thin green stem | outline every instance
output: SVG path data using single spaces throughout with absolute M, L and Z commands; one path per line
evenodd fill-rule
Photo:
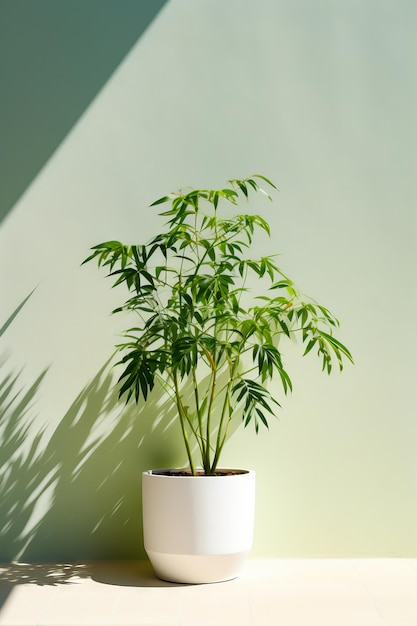
M 235 379 L 239 361 L 238 357 L 233 363 L 232 367 L 229 367 L 229 371 L 230 375 L 229 380 L 226 386 L 224 399 L 218 428 L 215 452 L 215 456 L 211 468 L 211 472 L 214 473 L 224 444 L 227 437 L 227 433 L 231 419 L 230 412 L 230 393 L 232 385 Z M 224 435 L 223 434 L 223 426 L 226 414 L 228 408 L 229 412 L 229 418 L 226 424 Z
M 208 403 L 206 419 L 206 452 L 204 460 L 204 465 L 205 471 L 210 470 L 210 450 L 211 428 L 211 421 L 212 411 L 216 388 L 217 376 L 217 371 L 216 366 L 210 351 L 205 348 L 204 347 L 204 351 L 209 360 L 212 371 L 210 382 L 210 393 Z
M 216 456 L 213 462 L 211 470 L 212 473 L 215 473 L 216 467 L 221 454 L 225 443 L 227 439 L 229 427 L 232 420 L 232 415 L 229 415 L 221 442 L 216 446 Z
M 199 433 L 201 442 L 201 448 L 204 457 L 205 452 L 204 435 L 202 414 L 200 404 L 198 385 L 198 382 L 196 372 L 196 368 L 193 366 L 192 371 L 193 384 L 194 392 L 195 404 L 198 422 Z
M 181 395 L 176 374 L 173 374 L 173 379 L 175 390 L 176 401 L 179 415 L 182 433 L 190 468 L 192 475 L 196 476 L 196 471 L 193 459 L 192 454 L 185 423 L 186 417 L 184 412 L 184 408 L 181 401 Z

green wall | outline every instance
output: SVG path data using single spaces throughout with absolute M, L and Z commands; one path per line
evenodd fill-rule
M 157 232 L 159 224 L 148 205 L 156 198 L 181 186 L 222 186 L 228 178 L 262 172 L 281 187 L 273 205 L 258 205 L 272 226 L 273 236 L 261 249 L 282 253 L 281 264 L 304 291 L 330 307 L 342 321 L 341 337 L 353 351 L 357 364 L 332 378 L 324 377 L 312 359 L 297 360 L 295 347 L 284 354 L 293 374 L 294 389 L 268 432 L 236 431 L 225 451 L 224 464 L 255 468 L 258 478 L 257 515 L 254 551 L 255 556 L 417 556 L 417 425 L 413 400 L 417 336 L 412 321 L 417 302 L 415 275 L 417 234 L 415 173 L 416 153 L 415 2 L 375 0 L 308 1 L 174 0 L 167 2 L 17 2 L 2 2 L 7 18 L 6 112 L 2 117 L 8 143 L 1 146 L 1 170 L 5 181 L 1 201 L 0 434 L 1 440 L 0 559 L 43 560 L 143 557 L 140 518 L 140 471 L 185 462 L 173 409 L 158 393 L 146 407 L 120 406 L 114 395 L 113 347 L 124 327 L 122 318 L 108 315 L 121 297 L 93 267 L 79 267 L 90 246 L 109 238 L 141 243 Z
M 0 189 L 0 221 L 4 218 L 83 113 L 125 56 L 164 5 L 167 0 L 123 0 L 123 4 L 110 0 L 3 0 L 0 4 L 0 69 L 1 87 L 0 110 L 0 170 L 3 174 Z

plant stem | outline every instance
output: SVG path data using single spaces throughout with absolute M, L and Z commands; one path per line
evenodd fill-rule
M 227 437 L 227 433 L 231 419 L 230 413 L 226 426 L 224 430 L 224 434 L 222 435 L 224 421 L 227 409 L 230 411 L 230 390 L 235 378 L 237 368 L 240 359 L 236 359 L 233 363 L 232 367 L 229 366 L 230 377 L 225 390 L 225 398 L 223 404 L 217 435 L 215 456 L 211 468 L 211 472 L 214 473 L 223 447 Z
M 196 372 L 196 367 L 192 367 L 192 372 L 194 392 L 196 410 L 198 421 L 198 425 L 201 444 L 200 443 L 200 448 L 202 452 L 203 458 L 205 457 L 205 448 L 203 427 L 203 423 L 201 410 L 199 398 L 198 385 L 197 377 Z
M 189 442 L 187 430 L 186 429 L 184 413 L 184 408 L 181 401 L 181 394 L 179 389 L 177 377 L 174 372 L 173 378 L 175 390 L 176 402 L 178 410 L 182 432 L 183 438 L 185 445 L 189 463 L 190 468 L 192 475 L 196 476 L 196 471 Z
M 217 373 L 216 366 L 210 351 L 205 348 L 203 348 L 209 360 L 212 371 L 212 375 L 210 385 L 210 394 L 207 411 L 206 428 L 206 452 L 204 462 L 204 467 L 206 472 L 210 470 L 210 457 L 211 415 L 213 403 L 215 395 L 216 386 L 217 378 Z

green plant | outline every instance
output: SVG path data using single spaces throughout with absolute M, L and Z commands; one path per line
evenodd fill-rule
M 215 473 L 232 421 L 241 419 L 245 427 L 252 422 L 257 433 L 260 425 L 268 426 L 268 419 L 279 402 L 268 388 L 268 381 L 278 378 L 285 394 L 293 388 L 277 340 L 299 335 L 304 346 L 304 356 L 316 348 L 324 370 L 330 374 L 334 360 L 342 371 L 344 358 L 352 361 L 350 351 L 332 335 L 339 322 L 327 309 L 311 300 L 304 301 L 291 281 L 277 265 L 275 255 L 254 260 L 246 255 L 256 230 L 271 232 L 268 224 L 260 215 L 240 214 L 220 216 L 220 210 L 237 204 L 239 197 L 247 200 L 252 192 L 262 192 L 272 199 L 258 184 L 259 179 L 275 188 L 272 182 L 258 174 L 249 178 L 229 181 L 229 186 L 219 190 L 195 190 L 166 196 L 154 202 L 151 207 L 170 202 L 170 208 L 158 214 L 167 218 L 166 230 L 144 245 L 125 245 L 117 241 L 109 241 L 93 247 L 93 252 L 84 262 L 97 258 L 99 266 L 105 266 L 115 281 L 113 286 L 124 284 L 129 293 L 128 299 L 115 312 L 128 310 L 138 314 L 139 324 L 126 331 L 124 342 L 118 347 L 124 355 L 120 362 L 124 368 L 120 380 L 120 397 L 146 400 L 158 379 L 171 394 L 176 404 L 191 473 L 196 474 L 195 449 L 206 474 Z M 261 295 L 253 297 L 247 285 L 251 274 L 265 287 Z

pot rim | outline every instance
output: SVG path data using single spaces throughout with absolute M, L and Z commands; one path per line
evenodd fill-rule
M 217 474 L 209 475 L 204 474 L 202 468 L 197 468 L 197 472 L 201 472 L 197 476 L 193 476 L 189 471 L 188 468 L 162 468 L 146 470 L 142 472 L 142 476 L 152 476 L 158 478 L 176 479 L 180 478 L 229 478 L 240 477 L 248 475 L 254 475 L 255 471 L 250 469 L 242 468 L 228 468 L 220 467 L 216 469 Z M 175 472 L 185 472 L 180 474 Z

